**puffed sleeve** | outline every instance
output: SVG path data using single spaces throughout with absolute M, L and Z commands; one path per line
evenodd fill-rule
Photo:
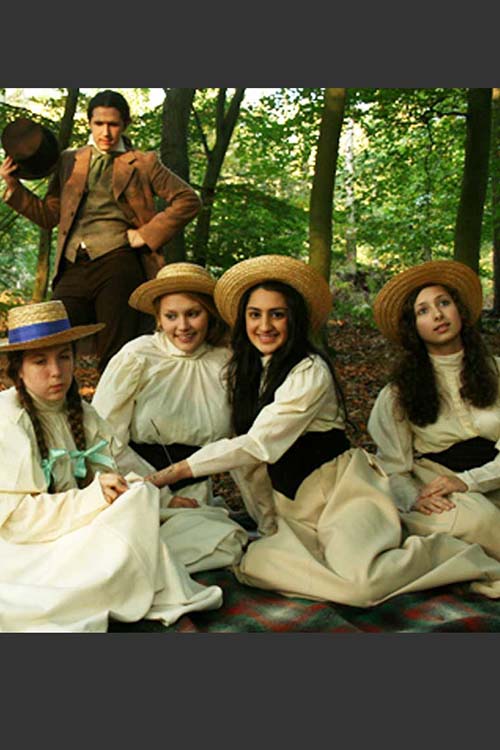
M 103 419 L 104 419 L 112 426 L 115 436 L 122 445 L 128 445 L 130 438 L 130 428 L 135 407 L 136 394 L 141 385 L 141 375 L 143 368 L 144 360 L 126 346 L 112 357 L 101 376 L 92 401 L 92 405 Z
M 487 463 L 482 466 L 458 473 L 457 476 L 467 484 L 469 491 L 473 491 L 486 493 L 500 488 L 500 439 L 496 442 L 495 446 L 499 453 L 493 461 Z M 490 409 L 496 420 L 496 424 L 500 426 L 500 406 L 498 402 Z M 496 366 L 500 376 L 500 357 L 495 357 Z
M 188 458 L 188 462 L 194 477 L 230 470 L 262 462 L 274 464 L 298 438 L 307 431 L 312 422 L 320 415 L 326 402 L 335 398 L 332 378 L 328 369 L 320 358 L 312 359 L 308 358 L 299 363 L 288 375 L 283 384 L 276 390 L 273 402 L 263 408 L 246 434 L 229 439 L 222 439 L 204 447 Z
M 47 487 L 41 466 L 34 453 L 30 437 L 20 424 L 3 421 L 0 425 L 0 536 L 5 542 L 26 543 L 50 541 L 88 523 L 108 505 L 103 495 L 97 475 L 89 486 L 84 489 L 77 488 L 57 493 L 47 493 Z
M 377 446 L 377 457 L 390 479 L 391 490 L 398 509 L 405 512 L 410 510 L 414 503 L 418 494 L 418 484 L 412 475 L 413 463 L 413 440 L 411 428 L 407 420 L 398 415 L 393 388 L 387 385 L 379 394 L 372 409 L 368 423 L 368 431 Z
M 469 470 L 457 473 L 456 476 L 464 482 L 468 486 L 468 490 L 477 492 L 486 493 L 500 488 L 500 452 L 499 452 L 494 460 L 483 465 Z M 495 445 L 496 449 L 500 451 L 500 439 Z

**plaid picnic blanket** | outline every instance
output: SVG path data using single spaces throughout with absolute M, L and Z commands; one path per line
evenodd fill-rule
M 109 632 L 171 632 L 192 633 L 291 632 L 385 633 L 472 632 L 500 632 L 500 602 L 469 592 L 467 586 L 448 586 L 414 594 L 402 594 L 374 607 L 366 609 L 285 596 L 240 584 L 229 570 L 218 570 L 196 574 L 192 576 L 201 583 L 208 585 L 217 584 L 224 590 L 223 606 L 218 610 L 190 613 L 168 628 L 156 622 L 142 620 L 131 624 L 111 622 Z

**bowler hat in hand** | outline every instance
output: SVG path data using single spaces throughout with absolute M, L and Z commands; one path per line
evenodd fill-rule
M 1 138 L 3 147 L 6 153 L 18 165 L 18 169 L 12 174 L 19 179 L 38 179 L 48 176 L 54 169 L 58 160 L 60 152 L 58 141 L 54 134 L 45 126 L 35 122 L 29 118 L 21 117 L 8 124 L 3 130 Z

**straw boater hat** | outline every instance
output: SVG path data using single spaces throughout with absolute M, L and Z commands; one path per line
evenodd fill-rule
M 59 345 L 80 339 L 93 334 L 105 327 L 104 323 L 71 327 L 64 303 L 58 300 L 13 307 L 8 313 L 8 339 L 0 340 L 0 353 L 19 350 L 35 349 Z
M 191 292 L 204 294 L 212 297 L 215 285 L 215 281 L 206 269 L 196 264 L 188 262 L 179 262 L 166 265 L 160 269 L 155 278 L 142 284 L 130 295 L 129 304 L 133 308 L 156 316 L 154 301 L 170 293 L 187 293 Z
M 472 322 L 476 322 L 481 314 L 483 301 L 481 282 L 476 273 L 469 267 L 457 261 L 446 260 L 429 261 L 404 271 L 387 282 L 377 295 L 374 302 L 374 316 L 376 324 L 384 336 L 393 342 L 400 343 L 400 324 L 403 306 L 410 293 L 418 287 L 429 285 L 442 285 L 455 289 L 470 312 Z
M 313 267 L 297 259 L 280 255 L 262 255 L 238 263 L 225 272 L 217 282 L 214 294 L 214 300 L 222 318 L 232 326 L 236 320 L 240 299 L 247 290 L 263 282 L 278 281 L 288 284 L 301 294 L 305 300 L 309 313 L 312 329 L 319 329 L 326 321 L 332 306 L 332 294 L 326 281 Z
M 7 155 L 11 156 L 18 167 L 13 174 L 17 179 L 37 179 L 48 176 L 54 169 L 59 158 L 60 150 L 57 138 L 47 127 L 28 118 L 23 117 L 17 119 L 10 123 L 4 128 L 1 138 L 3 147 Z

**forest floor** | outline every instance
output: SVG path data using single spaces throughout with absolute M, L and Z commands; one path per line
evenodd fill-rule
M 395 355 L 394 349 L 381 335 L 378 331 L 367 322 L 362 322 L 345 316 L 340 320 L 330 320 L 328 324 L 328 342 L 334 353 L 334 363 L 345 397 L 350 421 L 358 428 L 348 426 L 347 432 L 352 444 L 373 451 L 374 447 L 366 428 L 370 412 L 377 394 L 385 384 Z M 78 357 L 75 374 L 80 386 L 80 392 L 85 399 L 91 401 L 98 379 L 94 357 L 88 356 Z M 214 476 L 215 492 L 223 497 L 228 506 L 236 510 L 242 508 L 242 501 L 236 486 L 228 474 Z M 500 331 L 497 324 L 485 314 L 483 318 L 483 334 L 489 347 L 493 354 L 500 355 Z M 6 373 L 6 358 L 0 355 L 0 390 L 10 386 Z M 0 336 L 6 334 L 0 330 Z

